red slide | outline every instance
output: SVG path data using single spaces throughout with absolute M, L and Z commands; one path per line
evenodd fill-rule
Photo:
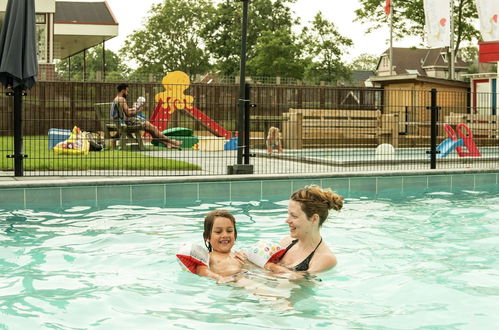
M 229 140 L 232 136 L 232 133 L 224 128 L 214 121 L 208 116 L 194 106 L 190 109 L 186 107 L 184 110 L 192 117 L 198 121 L 213 134 L 219 137 L 223 137 Z
M 191 105 L 191 109 L 184 101 L 185 105 L 183 110 L 184 110 L 193 118 L 199 122 L 210 132 L 218 137 L 223 137 L 227 139 L 231 139 L 232 135 L 231 131 L 225 129 L 220 125 L 200 110 L 193 105 Z M 172 116 L 173 112 L 177 110 L 176 100 L 174 104 L 174 109 L 170 109 L 170 105 L 167 109 L 162 108 L 163 103 L 161 99 L 157 105 L 149 121 L 161 131 L 167 130 L 168 123 Z
M 161 99 L 156 106 L 154 111 L 150 118 L 150 120 L 151 124 L 157 127 L 161 132 L 165 130 L 168 125 L 169 120 L 170 120 L 173 113 L 169 108 L 165 109 L 162 107 L 163 103 Z
M 456 131 L 459 135 L 462 140 L 467 151 L 463 151 L 463 147 L 459 146 L 455 149 L 459 157 L 481 157 L 481 154 L 473 139 L 473 135 L 470 128 L 462 123 L 458 124 L 455 131 L 449 124 L 444 124 L 443 126 L 447 134 L 452 141 L 458 141 L 458 136 L 457 138 Z M 466 130 L 465 134 L 461 129 L 462 127 Z
M 462 123 L 457 125 L 456 130 L 459 135 L 463 140 L 464 142 L 464 146 L 466 147 L 467 151 L 463 151 L 461 147 L 457 147 L 456 150 L 460 158 L 461 157 L 481 157 L 481 154 L 473 139 L 473 135 L 470 128 L 464 124 Z M 466 134 L 460 130 L 463 128 L 466 130 Z

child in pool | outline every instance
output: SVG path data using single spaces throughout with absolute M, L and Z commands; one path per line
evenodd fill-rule
M 236 241 L 237 235 L 235 220 L 234 216 L 229 212 L 225 210 L 214 210 L 207 214 L 204 221 L 204 228 L 203 237 L 209 252 L 209 267 L 200 265 L 196 268 L 196 273 L 201 276 L 206 276 L 214 279 L 220 282 L 230 281 L 230 277 L 242 271 L 243 266 L 246 262 L 246 255 L 241 252 L 232 252 L 231 250 Z
M 283 153 L 282 143 L 281 138 L 281 136 L 279 128 L 273 126 L 269 128 L 269 129 L 266 142 L 267 146 L 267 152 L 269 155 L 272 154 L 273 149 L 277 149 L 279 153 Z

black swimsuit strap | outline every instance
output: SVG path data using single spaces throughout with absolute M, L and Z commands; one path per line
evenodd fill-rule
M 320 240 L 320 241 L 314 250 L 310 253 L 308 257 L 306 258 L 300 263 L 296 266 L 293 268 L 297 271 L 304 271 L 308 270 L 309 266 L 309 264 L 315 252 L 322 242 L 322 236 Z M 287 251 L 298 242 L 298 239 L 294 240 L 293 240 L 290 245 L 286 248 L 286 251 L 281 258 L 282 258 Z
M 286 252 L 294 246 L 298 241 L 298 239 L 294 240 L 293 240 L 287 248 L 286 246 Z

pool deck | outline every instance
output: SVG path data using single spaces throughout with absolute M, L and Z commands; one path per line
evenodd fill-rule
M 369 162 L 346 164 L 339 164 L 308 162 L 297 162 L 295 158 L 289 158 L 286 154 L 269 156 L 264 152 L 258 152 L 255 157 L 250 157 L 250 163 L 254 165 L 254 174 L 246 175 L 227 175 L 227 166 L 236 164 L 237 155 L 235 151 L 203 152 L 185 150 L 180 154 L 175 150 L 168 149 L 160 153 L 144 152 L 156 157 L 165 157 L 185 161 L 199 165 L 204 169 L 197 171 L 172 171 L 171 174 L 164 171 L 147 171 L 121 170 L 117 171 L 97 170 L 87 171 L 84 176 L 81 171 L 62 171 L 58 172 L 50 171 L 26 172 L 24 177 L 14 177 L 13 171 L 9 172 L 0 172 L 0 188 L 29 187 L 105 185 L 181 182 L 247 181 L 256 180 L 315 178 L 386 176 L 429 175 L 435 175 L 469 173 L 499 173 L 499 161 L 475 161 L 471 158 L 463 159 L 453 162 L 437 162 L 437 170 L 430 170 L 429 160 L 425 163 L 404 164 L 387 162 L 383 164 L 373 164 Z

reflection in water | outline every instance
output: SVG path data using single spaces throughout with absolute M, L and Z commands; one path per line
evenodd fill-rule
M 227 284 L 239 289 L 243 289 L 249 294 L 256 298 L 258 302 L 264 305 L 269 305 L 280 312 L 285 312 L 293 314 L 307 311 L 307 315 L 315 314 L 321 306 L 314 297 L 316 288 L 320 285 L 321 279 L 315 275 L 304 272 L 287 274 L 284 273 L 276 274 L 269 273 L 259 268 L 254 267 L 238 275 L 235 281 Z M 306 301 L 306 304 L 300 305 L 301 301 Z

